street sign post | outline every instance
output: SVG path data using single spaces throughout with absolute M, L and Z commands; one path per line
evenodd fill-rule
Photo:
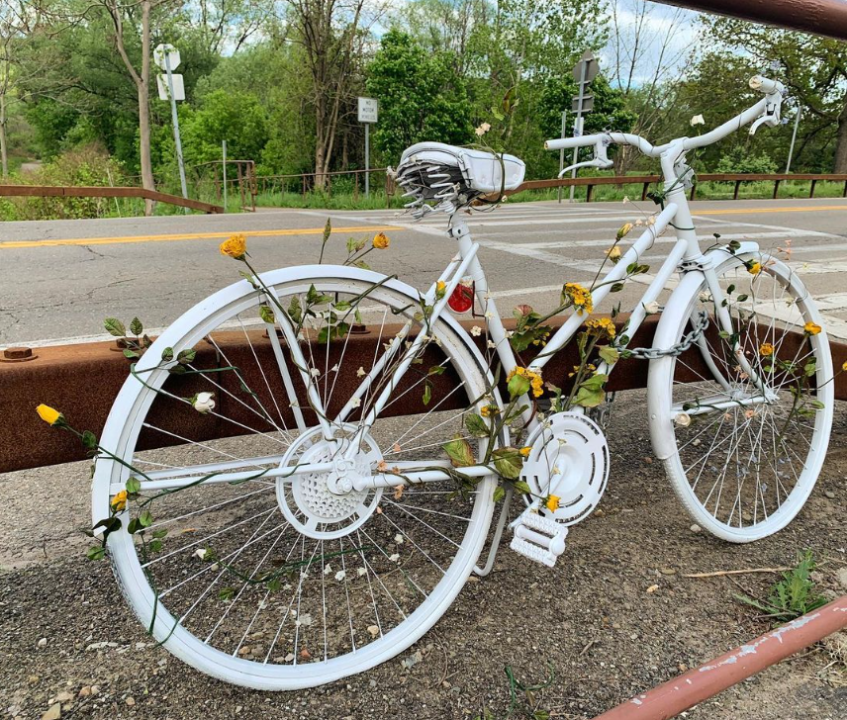
M 563 140 L 566 136 L 566 125 L 567 111 L 562 111 L 561 133 L 561 137 Z M 561 175 L 564 168 L 564 148 L 560 148 L 559 166 L 559 174 Z M 562 197 L 562 189 L 560 185 L 557 192 L 558 202 L 561 205 Z
M 173 46 L 169 44 L 160 44 L 154 49 L 153 54 L 154 61 L 160 68 L 166 72 L 166 85 L 167 93 L 164 93 L 163 80 L 161 76 L 157 77 L 160 99 L 170 99 L 176 151 L 183 197 L 188 199 L 187 187 L 179 127 L 176 101 L 185 99 L 184 83 L 181 75 L 174 75 L 173 71 L 178 67 L 181 61 L 179 51 Z M 190 213 L 187 207 L 184 212 Z
M 369 128 L 371 123 L 376 123 L 378 119 L 378 101 L 372 98 L 358 97 L 358 121 L 365 124 L 365 196 L 369 197 Z
M 586 95 L 587 85 L 598 75 L 599 67 L 597 60 L 590 51 L 586 51 L 573 69 L 573 77 L 579 84 L 577 97 L 573 99 L 573 111 L 576 115 L 574 123 L 574 138 L 582 135 L 584 122 L 583 113 L 593 110 L 593 96 Z M 578 163 L 578 148 L 574 148 L 573 164 Z M 574 201 L 575 185 L 570 187 L 570 202 Z M 572 172 L 572 178 L 576 177 L 577 171 L 575 168 Z

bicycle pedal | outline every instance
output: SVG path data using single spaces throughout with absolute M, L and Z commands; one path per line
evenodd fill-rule
M 530 510 L 525 510 L 514 526 L 514 534 L 510 547 L 515 551 L 531 560 L 550 567 L 554 566 L 558 558 L 564 551 L 566 546 L 565 539 L 568 533 L 567 527 Z

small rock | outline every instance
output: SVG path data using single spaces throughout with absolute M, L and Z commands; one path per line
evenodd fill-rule
M 691 532 L 696 533 L 702 532 L 701 531 L 701 527 L 697 524 L 692 524 L 690 527 Z
M 131 706 L 135 706 L 136 702 L 134 698 L 130 696 L 131 697 L 127 697 L 125 701 L 126 705 Z
M 58 702 L 50 706 L 50 707 L 42 716 L 42 720 L 59 720 L 61 717 L 61 704 Z
M 835 499 L 836 495 L 833 491 L 825 491 L 824 494 L 828 499 Z
M 369 634 L 373 637 L 377 637 L 379 634 L 379 627 L 375 625 L 370 625 L 372 626 L 368 626 L 367 630 Z
M 46 647 L 48 643 L 48 642 L 47 638 L 42 638 L 38 640 L 37 645 L 40 648 Z
M 420 663 L 423 659 L 422 652 L 419 650 L 414 653 L 401 661 L 401 665 L 403 669 L 410 670 L 416 665 Z
M 843 567 L 837 571 L 836 576 L 838 581 L 844 589 L 847 589 L 847 567 Z
M 688 668 L 688 667 L 685 663 L 681 663 L 678 665 L 678 669 L 682 672 L 687 672 Z
M 285 657 L 285 662 L 291 662 L 293 661 L 295 656 L 294 655 L 293 653 L 288 653 Z
M 243 646 L 239 649 L 238 653 L 240 656 L 244 656 L 248 655 L 251 651 L 251 650 L 250 646 Z
M 675 575 L 677 571 L 675 569 L 668 567 L 664 567 L 660 569 L 660 571 L 662 575 L 671 576 Z
M 99 686 L 97 685 L 92 685 L 91 688 L 91 695 L 95 695 L 99 694 L 100 690 Z
M 78 696 L 81 697 L 87 697 L 91 695 L 92 694 L 91 687 L 87 686 L 83 686 L 79 691 Z
M 605 513 L 603 509 L 599 508 L 598 509 L 594 511 L 594 516 L 597 517 L 604 517 Z
M 38 675 L 32 675 L 28 676 L 28 683 L 30 684 L 34 684 L 38 683 L 40 679 Z
M 649 594 L 651 594 L 655 592 L 659 589 L 659 585 L 655 584 L 649 587 L 646 592 Z
M 62 703 L 71 702 L 74 698 L 74 696 L 71 692 L 64 691 L 57 694 L 55 700 Z

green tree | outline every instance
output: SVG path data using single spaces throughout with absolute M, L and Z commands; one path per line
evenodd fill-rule
M 474 135 L 466 82 L 454 72 L 451 55 L 445 52 L 429 53 L 407 34 L 393 30 L 383 36 L 380 49 L 368 67 L 366 86 L 367 92 L 379 100 L 380 115 L 373 134 L 376 148 L 386 163 L 396 163 L 404 149 L 417 142 L 428 140 L 457 144 L 469 143 Z

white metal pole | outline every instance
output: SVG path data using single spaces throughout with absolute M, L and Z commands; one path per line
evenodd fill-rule
M 802 107 L 798 104 L 793 130 L 785 173 L 789 173 L 792 161 L 796 138 L 798 130 L 799 121 L 801 116 Z
M 567 112 L 566 110 L 562 112 L 561 134 L 561 138 L 564 139 L 566 135 L 566 122 Z M 560 175 L 564 167 L 564 147 L 560 151 L 560 164 L 559 171 Z M 562 190 L 561 185 L 558 189 L 558 201 L 560 205 L 562 201 Z
M 365 196 L 369 198 L 369 129 L 370 123 L 365 123 Z
M 581 136 L 583 127 L 582 115 L 583 111 L 584 93 L 586 82 L 586 77 L 588 62 L 582 59 L 581 64 L 580 81 L 578 95 L 578 101 L 577 116 L 575 122 L 575 136 Z M 578 148 L 574 148 L 573 160 L 573 164 L 578 163 Z M 574 199 L 575 186 L 572 185 L 570 189 L 570 202 L 573 203 Z M 575 180 L 577 173 L 576 168 L 573 168 L 571 177 Z
M 222 140 L 222 158 L 223 202 L 224 212 L 227 212 L 227 151 L 226 140 Z
M 170 53 L 165 51 L 164 56 L 172 113 L 172 117 L 177 157 L 179 169 L 182 193 L 184 198 L 188 199 L 187 187 L 185 173 L 178 119 L 177 107 L 174 92 L 172 70 L 170 64 Z M 189 208 L 185 208 L 186 215 L 190 212 Z

